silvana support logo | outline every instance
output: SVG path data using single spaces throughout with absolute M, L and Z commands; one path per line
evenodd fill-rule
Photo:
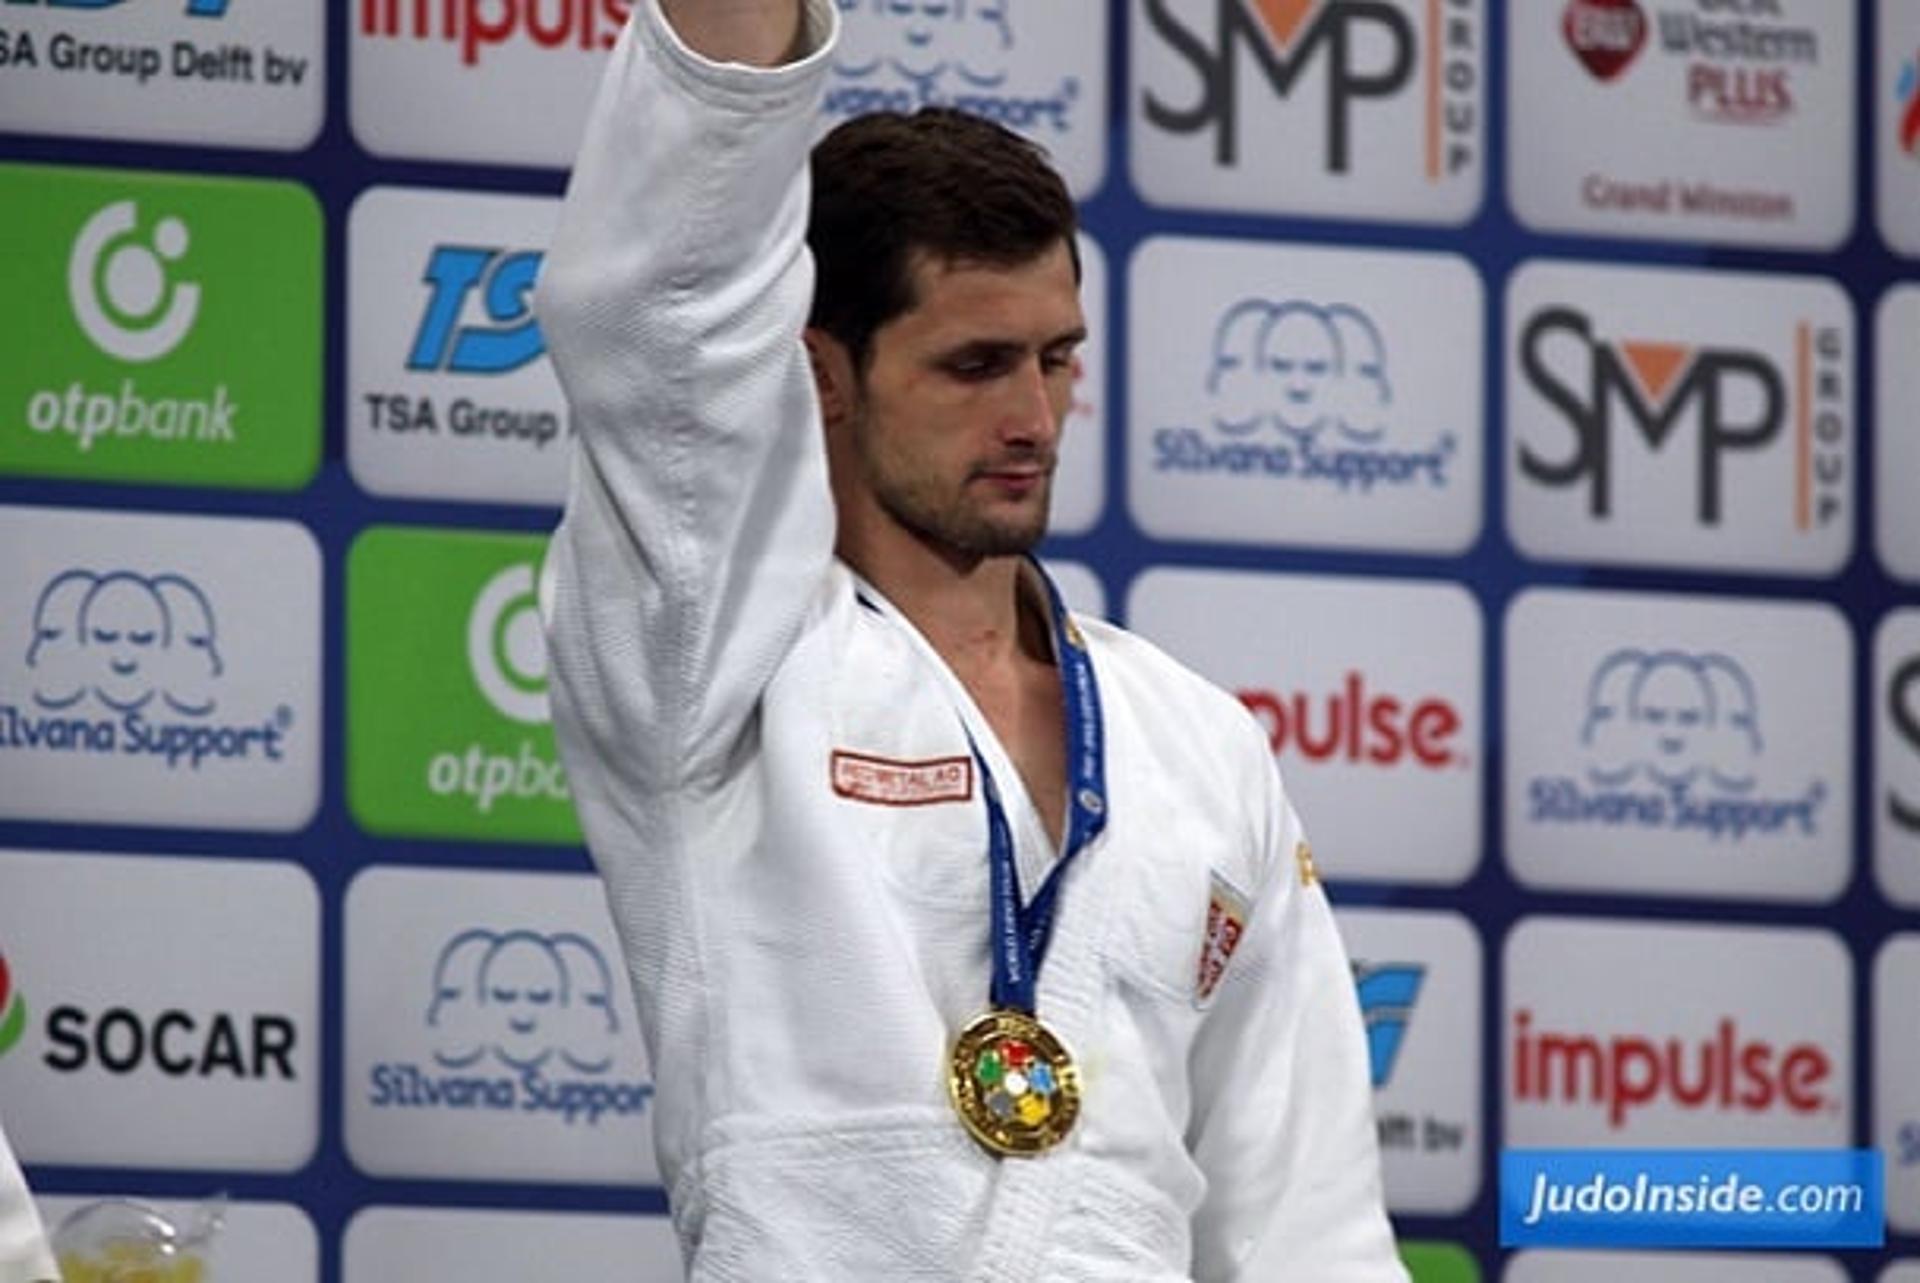
M 1169 425 L 1154 430 L 1154 470 L 1158 472 L 1258 475 L 1277 481 L 1327 485 L 1361 494 L 1402 487 L 1446 488 L 1457 439 L 1442 430 L 1412 448 L 1394 438 L 1411 436 L 1396 405 L 1389 350 L 1381 330 L 1367 311 L 1348 303 L 1250 297 L 1231 303 L 1215 321 L 1209 363 L 1203 381 L 1205 426 Z
M 1759 783 L 1767 749 L 1759 695 L 1743 664 L 1722 652 L 1624 647 L 1605 655 L 1590 674 L 1582 701 L 1577 739 L 1587 765 L 1580 776 L 1540 776 L 1528 781 L 1528 817 L 1535 823 L 1697 832 L 1713 840 L 1735 843 L 1778 835 L 1815 836 L 1828 786 L 1818 778 L 1791 794 L 1771 793 Z
M 1043 4 L 1048 0 L 959 0 L 953 3 L 901 3 L 897 0 L 836 0 L 843 18 L 843 32 L 823 110 L 829 118 L 838 119 L 880 110 L 910 112 L 926 106 L 955 108 L 1033 135 L 1064 134 L 1074 127 L 1082 90 L 1078 78 L 1067 75 L 1035 92 L 1015 81 L 1011 66 L 1020 46 L 1014 19 L 1018 3 Z
M 11 971 L 4 953 L 0 953 L 0 1056 L 4 1056 L 23 1036 L 29 1017 L 26 999 L 14 986 Z
M 50 576 L 35 598 L 24 658 L 30 681 L 28 705 L 0 704 L 0 750 L 151 757 L 172 769 L 201 770 L 206 764 L 231 761 L 281 761 L 294 714 L 283 704 L 263 719 L 236 721 L 220 716 L 225 667 L 215 601 L 195 580 L 169 570 L 145 574 L 133 570 L 69 567 Z
M 23 251 L 0 262 L 0 286 L 20 312 L 46 319 L 17 336 L 14 359 L 0 375 L 0 411 L 16 417 L 0 426 L 0 468 L 37 475 L 286 488 L 304 484 L 318 464 L 320 218 L 310 194 L 291 184 L 0 167 L 0 199 L 18 213 L 9 225 Z
M 642 1116 L 654 1091 L 650 1082 L 621 1080 L 613 1075 L 620 1027 L 612 973 L 599 946 L 578 933 L 476 927 L 457 932 L 444 943 L 424 984 L 422 1028 L 428 1050 L 424 1059 L 377 1062 L 370 1070 L 369 1101 L 376 1108 L 441 1109 L 552 1114 L 571 1124 Z
M 349 558 L 350 798 L 361 821 L 376 832 L 577 842 L 568 784 L 554 748 L 547 704 L 547 658 L 538 602 L 538 575 L 544 542 L 536 538 L 384 528 L 370 531 L 357 542 Z M 393 629 L 393 618 L 416 618 L 416 628 Z
M 1373 1086 L 1378 1089 L 1389 1085 L 1426 974 L 1425 965 L 1400 963 L 1370 964 L 1355 962 L 1353 971 L 1368 1044 Z

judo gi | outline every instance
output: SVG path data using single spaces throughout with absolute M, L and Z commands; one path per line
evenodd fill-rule
M 1038 1013 L 1078 1058 L 1084 1110 L 1068 1141 L 1040 1158 L 995 1159 L 971 1140 L 949 1106 L 943 1068 L 950 1039 L 988 1004 L 987 824 L 974 744 L 1005 799 L 1022 886 L 1038 887 L 1055 855 L 1012 761 L 959 682 L 910 623 L 833 556 L 834 528 L 819 410 L 801 338 L 811 298 L 806 159 L 836 19 L 832 0 L 811 0 L 806 56 L 774 70 L 711 64 L 680 43 L 653 2 L 637 4 L 598 94 L 539 291 L 538 314 L 579 431 L 569 501 L 546 564 L 553 720 L 589 847 L 604 878 L 657 1080 L 654 1138 L 693 1280 L 1301 1280 L 1379 1283 L 1403 1278 L 1382 1207 L 1367 1061 L 1349 967 L 1262 733 L 1239 703 L 1122 629 L 1080 618 L 1105 714 L 1108 825 L 1068 871 L 1038 990 Z
M 58 1279 L 59 1275 L 29 1190 L 4 1133 L 0 1129 L 0 1283 L 41 1283 Z

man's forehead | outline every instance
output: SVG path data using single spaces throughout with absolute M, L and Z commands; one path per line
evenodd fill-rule
M 952 259 L 917 253 L 908 261 L 915 303 L 895 321 L 924 333 L 977 331 L 983 326 L 1049 342 L 1064 332 L 1085 327 L 1071 257 L 1063 242 L 1032 259 L 1018 264 L 995 263 L 976 259 Z

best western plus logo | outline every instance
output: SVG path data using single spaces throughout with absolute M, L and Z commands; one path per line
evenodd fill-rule
M 1653 23 L 1659 55 L 1681 64 L 1685 100 L 1694 117 L 1711 122 L 1747 125 L 1773 125 L 1796 110 L 1792 76 L 1794 67 L 1817 67 L 1821 60 L 1821 31 L 1815 26 L 1790 22 L 1779 0 L 1691 0 L 1657 9 Z M 1597 80 L 1611 81 L 1627 69 L 1647 43 L 1649 20 L 1638 0 L 1568 0 L 1562 24 L 1570 47 Z
M 1155 201 L 1211 207 L 1456 222 L 1469 218 L 1479 198 L 1483 129 L 1483 9 L 1476 0 L 1145 0 L 1133 21 L 1139 117 L 1134 126 L 1135 180 Z M 1246 145 L 1252 137 L 1262 140 L 1257 158 Z
M 13 229 L 24 251 L 0 261 L 0 285 L 22 312 L 43 320 L 17 335 L 17 358 L 1 370 L 0 468 L 22 473 L 90 479 L 277 488 L 303 486 L 318 464 L 319 227 L 317 209 L 303 190 L 290 185 L 0 167 L 0 195 L 20 212 Z
M 1851 550 L 1854 473 L 1853 320 L 1849 303 L 1832 283 L 1817 280 L 1532 263 L 1517 272 L 1508 292 L 1512 352 L 1508 381 L 1513 535 L 1534 556 L 1823 574 L 1838 568 Z
M 553 742 L 546 699 L 547 668 L 536 581 L 545 541 L 530 537 L 376 528 L 361 535 L 350 552 L 348 569 L 349 727 L 349 803 L 361 823 L 376 833 L 564 842 L 579 841 L 567 782 Z
M 1106 5 L 1097 0 L 996 0 L 950 3 L 945 0 L 837 0 L 842 24 L 822 111 L 827 124 L 872 111 L 911 112 L 926 106 L 949 107 L 991 119 L 1046 145 L 1074 194 L 1083 197 L 1099 185 L 1104 163 Z

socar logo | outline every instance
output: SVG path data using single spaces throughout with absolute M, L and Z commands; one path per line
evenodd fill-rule
M 1385 1087 L 1390 1081 L 1427 969 L 1417 964 L 1386 964 L 1372 965 L 1356 962 L 1353 969 L 1369 1050 L 1373 1087 Z
M 11 973 L 5 955 L 0 952 L 0 1055 L 5 1055 L 20 1039 L 24 1032 L 28 1018 L 27 1006 L 24 996 L 13 988 Z
M 426 1024 L 434 1035 L 433 1059 L 446 1069 L 466 1070 L 489 1058 L 515 1073 L 553 1072 L 556 1058 L 578 1074 L 600 1075 L 612 1067 L 619 1023 L 615 1007 L 612 974 L 600 949 L 582 935 L 565 932 L 545 934 L 527 930 L 495 931 L 477 927 L 454 935 L 441 950 L 434 965 Z
M 482 587 L 470 611 L 467 629 L 467 653 L 474 680 L 493 707 L 502 715 L 522 724 L 539 725 L 549 721 L 547 694 L 547 660 L 534 566 L 519 562 L 498 572 Z
M 170 273 L 188 251 L 190 240 L 187 224 L 172 215 L 159 220 L 145 240 L 141 239 L 136 201 L 122 200 L 103 206 L 88 219 L 74 240 L 68 263 L 68 292 L 75 319 L 88 338 L 105 353 L 127 362 L 149 362 L 172 352 L 189 333 L 197 316 L 202 295 L 197 283 L 170 281 Z

